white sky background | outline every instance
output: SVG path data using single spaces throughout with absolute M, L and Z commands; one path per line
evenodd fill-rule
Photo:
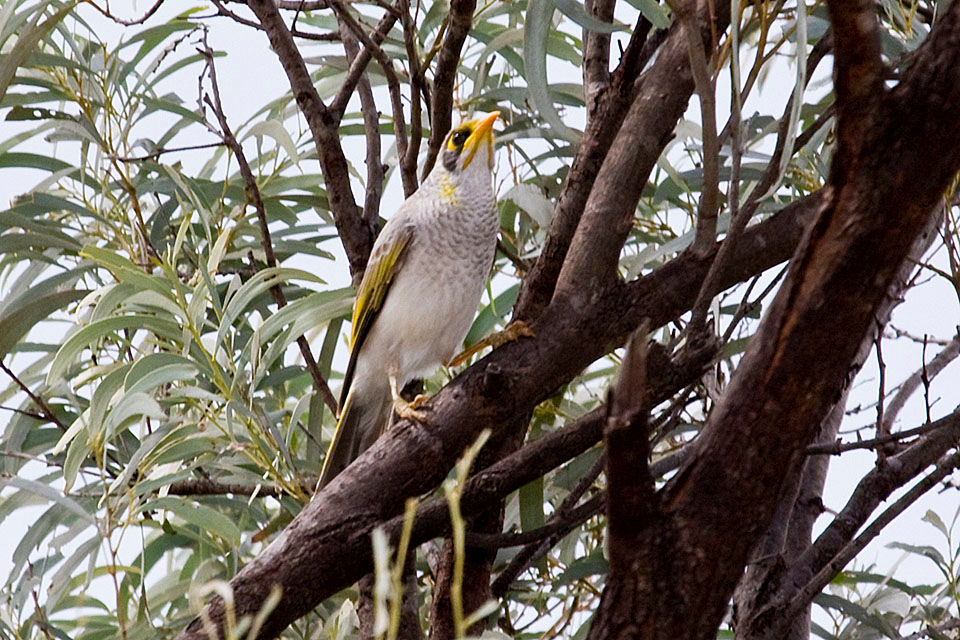
M 249 118 L 268 101 L 288 89 L 287 81 L 277 57 L 270 51 L 265 35 L 221 17 L 213 23 L 208 37 L 211 48 L 228 54 L 216 60 L 220 91 L 228 121 L 235 127 Z M 893 541 L 932 545 L 946 553 L 944 539 L 934 528 L 920 519 L 928 508 L 935 510 L 949 525 L 959 504 L 954 490 L 940 494 L 931 492 L 890 525 L 859 557 L 857 567 L 876 562 L 875 572 L 884 573 L 901 560 L 901 552 L 884 547 Z M 943 278 L 933 276 L 931 281 L 909 293 L 906 300 L 894 313 L 893 324 L 916 335 L 948 339 L 956 332 L 960 310 L 956 293 Z M 873 465 L 875 457 L 870 451 L 849 452 L 833 460 L 823 501 L 829 509 L 841 509 L 855 484 Z M 793 84 L 794 72 L 787 58 L 783 58 L 782 73 L 769 73 L 765 88 L 755 93 L 743 108 L 745 116 L 757 111 L 779 117 Z M 904 340 L 883 342 L 887 389 L 892 388 L 921 365 L 921 346 Z M 932 414 L 935 419 L 953 410 L 959 398 L 960 368 L 954 363 L 931 386 L 931 399 L 938 399 Z M 47 175 L 36 171 L 0 169 L 0 205 L 4 206 Z M 877 372 L 875 351 L 855 383 L 847 408 L 876 402 L 877 393 Z M 930 562 L 911 555 L 898 566 L 896 576 L 909 583 L 936 583 L 941 577 Z M 99 37 L 110 44 L 144 27 L 123 28 L 105 19 L 85 5 L 80 10 L 95 27 Z M 340 243 L 333 241 L 326 248 L 337 254 L 337 262 L 319 274 L 335 288 L 349 283 Z M 909 429 L 925 422 L 922 389 L 901 413 L 898 426 Z M 181 73 L 174 76 L 180 84 L 173 88 L 190 108 L 196 103 L 197 89 L 195 75 Z M 13 518 L 0 523 L 0 541 L 18 540 L 26 529 L 28 512 L 23 510 L 19 524 Z M 550 82 L 580 82 L 579 69 L 555 61 L 550 68 Z M 717 90 L 718 125 L 725 123 L 729 101 L 729 76 L 725 72 Z M 389 218 L 402 196 L 396 175 L 387 189 L 381 213 Z M 207 156 L 205 152 L 164 155 L 163 162 L 181 161 L 187 166 L 200 166 Z M 362 137 L 353 137 L 346 151 L 356 167 L 363 169 Z M 869 410 L 847 420 L 843 429 L 870 425 L 876 418 L 875 410 Z M 35 123 L 0 122 L 0 141 Z M 12 544 L 0 549 L 0 580 L 4 580 L 11 566 Z M 147 24 L 156 24 L 187 6 L 180 3 L 169 3 Z M 49 154 L 49 144 L 35 139 L 14 150 Z M 128 10 L 114 6 L 114 10 L 128 17 L 141 14 L 153 2 L 143 2 Z M 565 113 L 567 123 L 582 129 L 582 112 Z M 829 79 L 831 60 L 821 61 L 816 78 Z M 697 121 L 699 113 L 695 96 L 686 118 Z M 191 143 L 215 142 L 213 135 L 204 131 Z M 251 139 L 244 144 L 250 157 L 256 152 Z M 0 412 L 0 429 L 8 420 L 8 412 Z M 509 173 L 500 153 L 501 176 Z M 932 345 L 928 350 L 928 360 L 940 349 Z M 244 6 L 230 5 L 243 15 Z M 828 516 L 820 519 L 821 527 L 830 521 Z M 821 91 L 813 82 L 811 91 Z M 617 15 L 629 23 L 633 19 Z M 863 438 L 874 434 L 865 430 Z

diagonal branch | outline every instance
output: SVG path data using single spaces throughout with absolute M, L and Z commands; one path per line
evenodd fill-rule
M 46 420 L 56 425 L 62 432 L 66 432 L 68 428 L 56 415 L 51 409 L 44 399 L 32 391 L 29 386 L 25 383 L 10 369 L 0 359 L 0 368 L 30 399 L 42 412 L 35 417 Z
M 256 180 L 241 146 L 229 127 L 222 107 L 214 62 L 213 52 L 207 45 L 204 31 L 204 47 L 200 52 L 205 58 L 212 86 L 213 100 L 207 95 L 204 100 L 214 111 L 220 126 L 220 131 L 211 128 L 214 133 L 220 136 L 226 146 L 230 148 L 236 158 L 244 181 L 247 200 L 254 206 L 256 212 L 267 265 L 270 269 L 278 265 L 274 253 L 264 205 Z M 298 346 L 313 380 L 315 390 L 323 399 L 325 403 L 336 416 L 338 405 L 336 399 L 322 375 L 305 336 L 301 335 L 297 339 Z M 278 308 L 285 307 L 287 300 L 279 282 L 270 288 Z M 313 436 L 307 432 L 308 438 Z
M 600 95 L 594 116 L 588 119 L 587 127 L 565 181 L 539 257 L 522 282 L 513 317 L 529 322 L 537 317 L 548 304 L 554 292 L 556 281 L 601 165 L 636 93 L 635 82 L 640 71 L 664 41 L 666 31 L 659 31 L 647 40 L 647 35 L 652 25 L 640 16 L 622 60 L 615 71 L 611 86 Z M 685 102 L 690 95 L 682 96 L 674 87 L 667 95 L 669 100 L 676 98 Z M 677 38 L 677 29 L 673 28 L 670 38 Z
M 808 607 L 813 598 L 825 588 L 847 564 L 875 538 L 880 534 L 885 527 L 907 508 L 960 466 L 960 450 L 937 460 L 935 470 L 926 476 L 886 509 L 853 540 L 848 543 L 797 592 L 787 612 L 787 617 L 793 617 L 801 610 Z
M 459 375 L 425 406 L 429 417 L 423 425 L 400 421 L 309 503 L 278 538 L 231 581 L 237 615 L 257 612 L 273 583 L 283 586 L 285 599 L 269 618 L 260 637 L 272 637 L 319 602 L 370 570 L 369 533 L 373 527 L 402 513 L 406 497 L 429 491 L 446 476 L 446 471 L 482 430 L 504 424 L 515 412 L 528 411 L 597 358 L 620 345 L 646 316 L 655 328 L 682 314 L 692 304 L 697 286 L 709 265 L 709 259 L 685 254 L 638 281 L 610 289 L 608 294 L 587 308 L 556 307 L 533 325 L 538 336 L 507 343 Z M 746 231 L 719 286 L 728 287 L 788 258 L 823 199 L 819 194 L 796 203 Z M 533 449 L 533 454 L 509 481 L 527 483 L 524 473 L 543 474 L 544 451 Z M 579 445 L 564 450 L 555 465 L 598 441 L 601 421 L 597 420 L 592 434 L 579 433 Z M 224 615 L 223 602 L 216 598 L 205 607 L 210 619 L 221 625 Z M 471 478 L 485 477 L 504 486 L 503 469 L 495 465 Z M 193 622 L 179 637 L 184 640 L 205 638 L 200 621 Z M 489 502 L 478 496 L 479 503 L 470 507 L 465 490 L 462 509 L 468 515 L 488 508 Z M 418 529 L 412 542 L 419 543 L 441 529 Z M 686 386 L 686 377 L 679 375 L 674 389 Z M 657 383 L 674 375 L 666 370 Z M 446 504 L 437 516 L 446 518 Z M 491 488 L 494 496 L 506 495 Z M 531 455 L 530 446 L 520 451 Z
M 659 51 L 657 62 L 642 78 L 643 88 L 631 106 L 599 169 L 557 280 L 555 296 L 572 298 L 605 288 L 616 280 L 620 251 L 632 227 L 635 209 L 650 172 L 673 133 L 676 124 L 686 107 L 694 86 L 684 29 L 675 23 L 670 35 Z M 729 20 L 729 3 L 719 3 L 716 21 L 719 26 L 725 26 Z M 708 25 L 700 35 L 710 42 L 710 29 Z M 709 25 L 710 21 L 703 17 L 698 23 Z
M 476 9 L 477 0 L 451 0 L 444 39 L 437 57 L 437 62 L 434 72 L 432 102 L 430 110 L 431 120 L 427 154 L 421 178 L 426 177 L 432 170 L 444 139 L 451 128 L 454 91 L 457 71 L 464 42 L 472 24 L 473 14 Z
M 875 321 L 875 314 L 917 237 L 939 211 L 939 199 L 960 166 L 960 150 L 952 149 L 931 159 L 928 150 L 946 135 L 960 134 L 960 4 L 952 4 L 918 52 L 916 61 L 890 93 L 846 92 L 847 99 L 860 100 L 859 122 L 849 113 L 837 126 L 840 143 L 825 193 L 827 204 L 794 259 L 789 273 L 719 403 L 695 443 L 695 454 L 667 485 L 664 498 L 681 538 L 679 546 L 686 559 L 678 568 L 679 588 L 687 604 L 673 612 L 651 611 L 699 636 L 714 633 L 751 549 L 775 513 L 775 497 L 784 479 L 802 460 L 802 450 L 811 440 L 844 383 L 861 341 Z M 856 20 L 863 29 L 852 31 L 835 24 L 836 51 L 849 51 L 877 18 L 872 9 Z M 837 65 L 856 64 L 858 57 L 838 54 Z M 706 591 L 693 574 L 710 576 L 711 588 Z M 684 618 L 695 610 L 700 614 L 692 630 Z M 707 551 L 724 545 L 723 559 Z M 861 120 L 871 124 L 865 132 Z M 738 513 L 735 523 L 727 516 Z M 837 69 L 841 78 L 849 72 Z
M 356 89 L 360 99 L 366 145 L 366 155 L 365 162 L 367 170 L 363 216 L 364 221 L 371 227 L 377 226 L 385 176 L 384 167 L 381 157 L 381 139 L 379 131 L 379 114 L 369 78 L 364 72 L 357 82 Z M 378 48 L 366 35 L 344 6 L 335 1 L 332 6 L 340 24 L 340 33 L 347 59 L 351 64 L 355 63 L 359 55 L 358 37 L 365 39 L 364 44 L 369 50 L 371 46 Z
M 370 45 L 365 42 L 365 47 L 352 59 L 345 78 L 337 94 L 330 103 L 329 110 L 334 116 L 337 122 L 341 119 L 347 104 L 371 59 L 398 19 L 398 14 L 394 11 L 385 11 L 373 33 L 369 38 Z M 329 0 L 339 20 L 347 19 L 352 20 L 346 9 L 339 0 Z M 352 28 L 354 33 L 363 32 L 354 21 Z
M 340 142 L 338 133 L 339 117 L 328 109 L 314 87 L 305 63 L 273 0 L 248 0 L 248 5 L 258 18 L 284 68 L 294 96 L 313 135 L 324 180 L 330 209 L 349 262 L 352 279 L 356 284 L 362 276 L 374 238 L 374 228 L 363 221 L 353 196 L 347 164 Z M 360 52 L 358 59 L 364 55 Z

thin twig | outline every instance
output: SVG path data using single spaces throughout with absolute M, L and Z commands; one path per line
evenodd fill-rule
M 158 159 L 160 155 L 167 153 L 171 153 L 198 150 L 224 146 L 224 142 L 216 142 L 207 144 L 189 145 L 180 147 L 160 148 L 153 152 L 142 156 L 109 156 L 110 159 L 126 163 L 140 162 Z
M 925 390 L 929 388 L 929 382 L 960 355 L 960 332 L 928 363 L 924 356 L 922 366 L 905 380 L 901 384 L 898 390 L 883 412 L 884 432 L 889 433 L 898 414 L 920 384 L 924 384 Z M 928 414 L 926 422 L 931 422 Z
M 562 517 L 553 516 L 547 524 L 528 531 L 493 534 L 488 534 L 470 531 L 466 532 L 466 543 L 472 547 L 493 549 L 535 544 L 537 547 L 541 541 L 562 532 L 561 538 L 578 526 L 604 509 L 605 493 L 600 493 L 582 504 L 566 511 Z
M 203 49 L 198 51 L 206 58 L 213 94 L 213 101 L 208 94 L 204 98 L 204 102 L 212 108 L 220 125 L 220 132 L 208 124 L 212 132 L 220 136 L 224 143 L 230 148 L 237 160 L 244 182 L 247 199 L 255 208 L 258 220 L 267 265 L 270 269 L 278 265 L 273 249 L 263 201 L 254 175 L 246 159 L 241 146 L 229 127 L 222 107 L 216 75 L 213 52 L 207 44 L 204 31 Z M 297 339 L 298 346 L 313 380 L 316 392 L 320 393 L 325 403 L 335 415 L 338 410 L 338 402 L 320 372 L 305 336 L 301 335 Z M 279 308 L 285 307 L 287 300 L 279 282 L 270 289 Z
M 398 0 L 400 5 L 401 21 L 407 55 L 410 90 L 410 120 L 409 139 L 403 155 L 399 156 L 399 167 L 405 194 L 407 197 L 416 191 L 418 183 L 417 172 L 417 164 L 422 137 L 422 97 L 430 105 L 430 95 L 424 75 L 419 52 L 416 45 L 417 37 L 415 22 L 411 16 L 409 0 Z
M 870 449 L 886 443 L 901 441 L 908 438 L 925 434 L 952 425 L 948 423 L 938 422 L 932 422 L 919 427 L 888 434 L 871 439 L 845 443 L 840 442 L 825 444 L 810 445 L 803 450 L 808 455 L 838 455 L 848 451 L 863 449 Z
M 936 469 L 921 480 L 906 493 L 887 508 L 854 539 L 848 543 L 801 589 L 794 596 L 784 616 L 786 620 L 795 619 L 810 603 L 815 596 L 855 557 L 901 513 L 960 465 L 960 451 L 943 457 L 936 464 Z
M 242 17 L 226 8 L 220 0 L 210 0 L 218 10 L 217 17 L 227 17 L 240 24 L 262 31 L 266 31 L 265 27 L 253 21 Z M 336 33 L 319 34 L 306 32 L 297 29 L 294 27 L 290 30 L 293 36 L 314 41 L 336 41 L 340 39 L 340 35 Z M 198 18 L 201 16 L 196 16 L 193 18 Z
M 248 5 L 257 16 L 286 73 L 292 92 L 313 136 L 328 197 L 329 210 L 332 215 L 347 257 L 353 283 L 359 285 L 375 236 L 374 229 L 363 220 L 354 198 L 350 181 L 350 174 L 338 131 L 339 117 L 326 106 L 318 93 L 298 47 L 272 0 L 248 0 Z M 365 55 L 361 51 L 357 62 Z
M 148 19 L 155 14 L 165 0 L 156 0 L 155 4 L 144 14 L 139 18 L 130 20 L 125 20 L 113 15 L 109 9 L 104 9 L 94 2 L 89 2 L 90 5 L 104 16 L 116 23 L 123 26 L 132 26 L 144 23 Z
M 65 432 L 67 428 L 53 412 L 45 401 L 31 390 L 28 385 L 23 382 L 0 360 L 0 369 L 9 376 L 12 380 L 41 410 L 45 419 L 55 424 L 61 431 Z
M 882 327 L 877 326 L 876 333 L 875 346 L 879 376 L 876 427 L 877 437 L 884 437 L 889 435 L 889 431 L 884 420 L 884 408 L 883 401 L 885 397 L 885 388 L 886 368 L 882 353 Z M 878 459 L 882 460 L 885 457 L 882 449 L 877 450 Z
M 339 121 L 354 90 L 374 53 L 374 49 L 378 49 L 397 20 L 396 14 L 389 12 L 385 12 L 370 38 L 375 47 L 367 46 L 359 52 L 352 61 L 339 90 L 329 105 L 329 110 L 335 119 Z M 341 5 L 338 10 L 338 16 L 347 13 Z M 331 5 L 340 6 L 340 0 L 330 0 Z

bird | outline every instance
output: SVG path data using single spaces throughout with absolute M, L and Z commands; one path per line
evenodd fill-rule
M 428 398 L 419 395 L 409 403 L 399 393 L 409 381 L 424 378 L 452 359 L 468 333 L 492 267 L 500 227 L 492 181 L 494 154 L 494 124 L 501 112 L 495 111 L 486 116 L 467 121 L 450 131 L 442 146 L 439 161 L 417 191 L 407 198 L 384 226 L 374 244 L 354 302 L 351 325 L 349 362 L 345 371 L 336 430 L 323 464 L 316 490 L 324 487 L 387 429 L 393 410 L 402 418 L 425 419 L 419 407 Z

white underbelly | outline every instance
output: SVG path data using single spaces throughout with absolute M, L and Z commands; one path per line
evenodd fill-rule
M 440 366 L 447 363 L 459 351 L 476 311 L 487 274 L 444 273 L 443 281 L 422 282 L 404 278 L 402 272 L 394 282 L 363 346 L 360 356 L 362 360 L 383 360 L 371 363 L 374 369 L 393 373 L 401 386 L 411 379 L 429 376 Z

